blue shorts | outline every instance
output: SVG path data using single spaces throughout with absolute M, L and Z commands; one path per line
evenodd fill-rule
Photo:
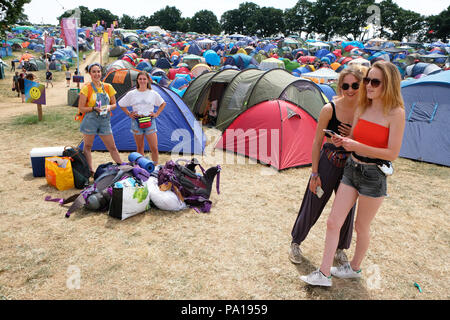
M 362 164 L 357 162 L 350 156 L 346 163 L 341 183 L 352 187 L 356 189 L 360 195 L 376 198 L 387 196 L 387 183 L 385 174 L 374 164 Z
M 149 135 L 157 132 L 156 121 L 155 117 L 154 119 L 153 117 L 151 126 L 147 128 L 139 128 L 138 124 L 136 120 L 137 119 L 131 119 L 131 128 L 130 132 L 135 135 Z
M 112 130 L 110 120 L 110 115 L 104 116 L 100 116 L 98 112 L 95 111 L 86 113 L 84 117 L 80 126 L 80 132 L 87 135 L 112 135 Z

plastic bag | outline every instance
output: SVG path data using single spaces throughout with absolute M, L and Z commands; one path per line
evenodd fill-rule
M 48 184 L 55 187 L 60 191 L 74 188 L 74 180 L 70 158 L 66 157 L 45 157 L 45 173 L 46 179 Z
M 145 182 L 148 188 L 150 194 L 150 198 L 157 208 L 168 211 L 176 211 L 183 210 L 187 208 L 186 202 L 181 201 L 175 193 L 170 190 L 165 191 L 161 191 L 158 185 L 158 180 L 154 177 L 150 177 L 147 182 Z
M 140 213 L 142 213 L 150 209 L 150 200 L 149 191 L 146 185 L 139 185 L 134 178 L 130 177 L 115 183 L 112 192 L 112 198 L 109 210 L 109 216 L 122 220 L 124 220 Z

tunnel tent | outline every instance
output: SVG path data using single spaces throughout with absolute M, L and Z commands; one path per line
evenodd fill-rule
M 241 72 L 231 81 L 224 93 L 218 109 L 219 110 L 217 119 L 216 128 L 223 131 L 238 115 L 250 107 L 263 101 L 276 99 L 280 99 L 288 101 L 300 106 L 315 119 L 318 119 L 319 113 L 325 102 L 321 89 L 316 84 L 309 80 L 296 77 L 283 69 L 273 69 L 266 71 L 255 69 L 249 69 Z

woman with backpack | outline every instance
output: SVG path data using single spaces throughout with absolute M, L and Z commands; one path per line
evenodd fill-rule
M 151 89 L 150 81 L 150 77 L 147 72 L 143 71 L 138 74 L 137 78 L 136 89 L 130 91 L 122 98 L 118 102 L 118 104 L 121 108 L 131 119 L 131 133 L 133 133 L 137 148 L 137 152 L 144 156 L 144 152 L 145 138 L 149 145 L 152 156 L 152 160 L 156 166 L 159 159 L 157 135 L 156 120 L 155 120 L 161 113 L 167 104 L 158 93 Z M 133 107 L 131 112 L 127 109 L 128 106 Z M 159 107 L 155 113 L 155 107 Z
M 114 140 L 110 120 L 110 111 L 116 108 L 115 90 L 110 84 L 101 82 L 102 72 L 101 64 L 96 63 L 86 66 L 86 72 L 90 75 L 92 82 L 84 85 L 80 92 L 78 108 L 79 112 L 84 114 L 80 127 L 80 130 L 83 134 L 84 147 L 83 152 L 89 165 L 92 176 L 94 173 L 92 162 L 92 156 L 91 152 L 95 136 L 98 135 L 101 139 L 109 152 L 112 158 L 117 163 L 121 165 L 122 161 Z

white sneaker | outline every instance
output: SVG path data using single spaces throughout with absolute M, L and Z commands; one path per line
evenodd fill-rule
M 347 263 L 348 263 L 348 258 L 346 254 L 343 249 L 337 249 L 334 259 L 336 263 L 338 266 L 343 265 Z
M 317 269 L 317 270 L 313 272 L 306 276 L 300 276 L 300 279 L 307 283 L 311 285 L 318 286 L 324 286 L 328 287 L 332 286 L 332 283 L 331 276 L 327 277 L 321 272 L 320 273 L 320 269 Z
M 296 264 L 300 264 L 302 261 L 302 253 L 299 244 L 293 243 L 291 243 L 289 254 L 289 258 L 292 263 Z
M 361 269 L 357 271 L 355 271 L 351 268 L 350 263 L 347 262 L 347 263 L 337 267 L 331 267 L 331 274 L 339 278 L 361 278 L 362 274 L 361 273 Z

